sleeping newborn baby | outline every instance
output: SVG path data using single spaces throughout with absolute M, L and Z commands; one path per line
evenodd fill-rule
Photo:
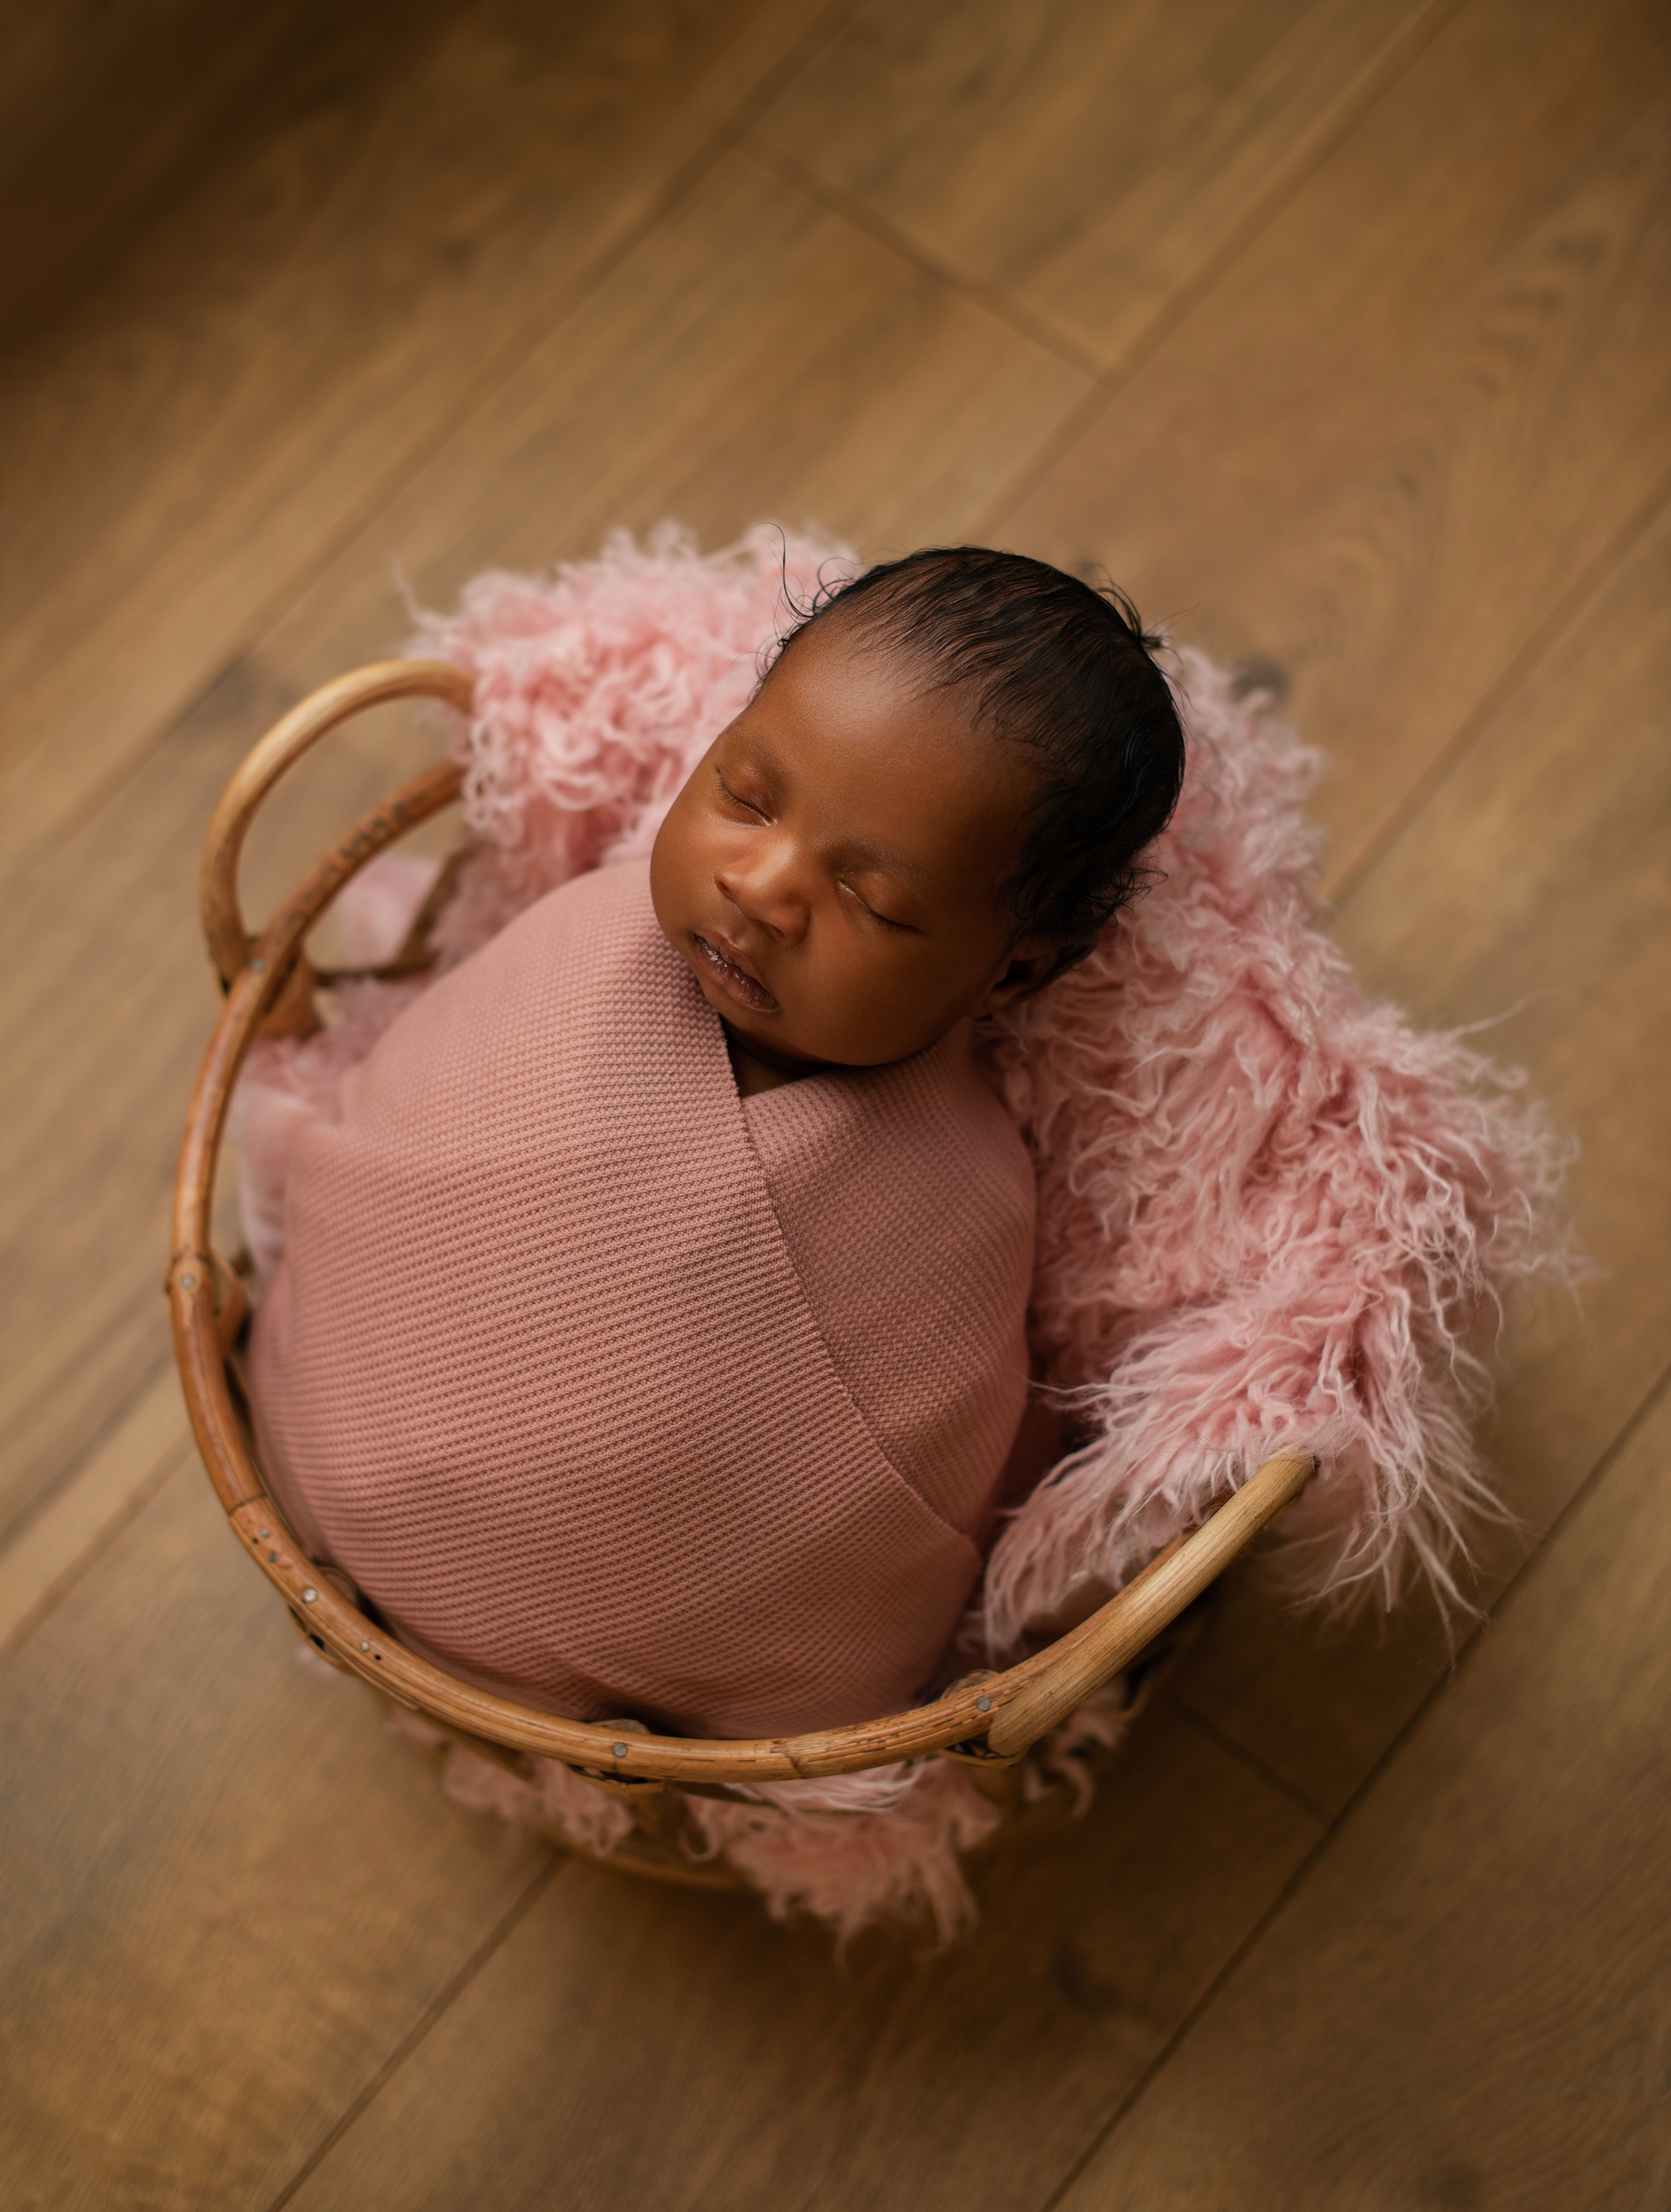
M 1071 966 L 1133 888 L 1135 856 L 1167 820 L 1182 776 L 1182 737 L 1169 688 L 1128 604 L 1036 562 L 981 549 L 950 549 L 882 565 L 823 595 L 672 803 L 648 862 L 599 868 L 544 897 L 402 1012 L 342 1086 L 337 1118 L 307 1128 L 288 1170 L 283 1260 L 259 1305 L 250 1352 L 258 1429 L 270 1486 L 315 1559 L 346 1571 L 404 1642 L 467 1681 L 581 1719 L 629 1715 L 690 1735 L 786 1734 L 897 1711 L 927 1686 L 977 1576 L 1025 1402 L 1034 1182 L 1025 1148 L 979 1066 L 976 1025 Z

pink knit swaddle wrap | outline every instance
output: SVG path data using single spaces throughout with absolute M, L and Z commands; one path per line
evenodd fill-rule
M 465 1678 L 579 1718 L 631 1710 L 691 1734 L 775 1734 L 873 1716 L 908 1705 L 931 1674 L 980 1570 L 977 1543 L 1025 1398 L 1024 1310 L 1032 1259 L 1033 1175 L 1019 1136 L 975 1073 L 946 1045 L 896 1067 L 811 1078 L 744 1103 L 737 1095 L 720 1025 L 654 922 L 642 863 L 586 874 L 538 902 L 405 1011 L 342 1087 L 338 1119 L 310 1125 L 289 1164 L 283 1261 L 260 1304 L 252 1368 L 271 1482 L 315 1555 L 349 1571 L 404 1638 Z

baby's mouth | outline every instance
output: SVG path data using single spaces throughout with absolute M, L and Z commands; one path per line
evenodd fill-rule
M 740 956 L 721 950 L 718 945 L 695 931 L 690 939 L 704 969 L 734 1000 L 751 1012 L 774 1013 L 781 1011 L 778 1001 L 742 961 Z

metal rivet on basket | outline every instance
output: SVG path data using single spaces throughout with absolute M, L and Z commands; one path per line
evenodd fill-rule
M 179 1286 L 187 1291 L 195 1287 L 196 1279 L 194 1273 L 184 1273 L 179 1278 Z
M 615 1757 L 619 1758 L 624 1758 L 628 1753 L 629 1746 L 624 1742 L 616 1742 L 612 1747 L 612 1751 Z
M 304 1602 L 312 1603 L 317 1599 L 318 1590 L 313 1586 L 307 1586 L 302 1590 L 301 1596 Z
M 264 1541 L 269 1540 L 272 1535 L 270 1528 L 264 1528 L 259 1533 L 260 1539 Z
M 275 1551 L 270 1551 L 267 1555 L 269 1561 L 275 1564 L 278 1561 L 279 1554 Z
M 982 1695 L 976 1699 L 976 1710 L 983 1714 L 991 1711 L 991 1701 L 988 1696 Z
M 362 1652 L 368 1652 L 371 1648 L 368 1641 L 362 1641 L 358 1648 Z
M 258 957 L 252 959 L 249 963 L 250 971 L 258 974 L 262 974 L 265 972 L 265 961 Z

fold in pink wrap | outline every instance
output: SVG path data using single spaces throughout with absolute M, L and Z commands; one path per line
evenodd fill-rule
M 720 1024 L 655 924 L 642 862 L 590 872 L 541 900 L 407 1009 L 342 1085 L 337 1116 L 307 1127 L 289 1164 L 283 1261 L 259 1305 L 252 1365 L 269 1477 L 310 1550 L 352 1575 L 403 1638 L 465 1678 L 578 1718 L 632 1711 L 690 1734 L 775 1734 L 868 1717 L 908 1705 L 932 1674 L 981 1567 L 978 1546 L 1025 1397 L 1024 1311 L 1032 1261 L 1034 1176 L 1011 1120 L 950 1042 L 896 1068 L 812 1077 L 744 1103 L 735 1089 Z

